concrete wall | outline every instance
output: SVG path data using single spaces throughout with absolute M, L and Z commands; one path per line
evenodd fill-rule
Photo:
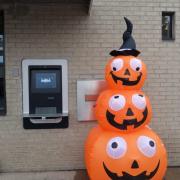
M 180 165 L 180 113 L 179 109 L 180 105 L 180 63 L 179 58 L 180 48 L 180 4 L 179 0 L 154 0 L 150 1 L 142 0 L 94 0 L 90 16 L 88 16 L 85 8 L 81 4 L 37 5 L 32 5 L 24 6 L 23 9 L 16 11 L 10 7 L 5 10 L 6 59 L 6 83 L 7 105 L 7 116 L 0 116 L 0 171 L 3 172 L 25 171 L 68 170 L 80 169 L 84 168 L 83 155 L 83 147 L 88 131 L 97 124 L 94 122 L 81 123 L 77 121 L 76 110 L 76 81 L 79 79 L 102 79 L 104 76 L 104 67 L 109 57 L 108 53 L 113 48 L 119 47 L 122 41 L 121 37 L 126 27 L 122 16 L 127 16 L 134 24 L 134 28 L 133 35 L 136 40 L 137 48 L 142 52 L 140 58 L 147 64 L 148 70 L 148 78 L 143 89 L 150 98 L 153 109 L 153 117 L 151 125 L 154 130 L 159 133 L 166 145 L 169 157 L 169 165 Z M 21 117 L 22 111 L 21 63 L 23 58 L 62 58 L 68 60 L 69 68 L 69 100 L 70 126 L 68 129 L 42 130 L 24 130 L 22 127 L 22 121 Z M 176 37 L 175 41 L 161 41 L 161 11 L 176 11 Z

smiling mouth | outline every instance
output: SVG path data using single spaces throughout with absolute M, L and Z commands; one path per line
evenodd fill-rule
M 106 113 L 106 117 L 109 123 L 116 128 L 117 128 L 121 130 L 127 130 L 127 126 L 135 125 L 134 126 L 134 128 L 136 128 L 143 124 L 145 121 L 147 117 L 148 111 L 147 106 L 143 112 L 143 118 L 139 121 L 138 122 L 136 118 L 132 119 L 125 119 L 124 118 L 123 123 L 120 124 L 118 123 L 114 120 L 115 117 L 116 116 L 107 110 Z
M 148 175 L 146 175 L 147 171 L 143 171 L 143 172 L 135 176 L 132 175 L 128 173 L 123 171 L 122 174 L 124 175 L 120 176 L 119 176 L 115 173 L 110 171 L 106 166 L 104 162 L 103 163 L 104 170 L 105 170 L 107 175 L 113 180 L 148 180 L 154 177 L 154 176 L 157 172 L 159 168 L 160 163 L 160 159 L 155 169 Z
M 111 74 L 113 79 L 116 84 L 117 84 L 118 80 L 122 81 L 123 86 L 124 85 L 131 86 L 138 84 L 141 78 L 142 74 L 140 71 L 140 75 L 136 78 L 138 79 L 134 81 L 130 81 L 129 78 L 123 78 L 115 76 L 111 70 L 110 74 Z

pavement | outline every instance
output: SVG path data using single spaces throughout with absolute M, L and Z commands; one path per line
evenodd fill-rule
M 85 170 L 79 170 L 75 171 L 60 171 L 42 172 L 16 172 L 4 173 L 0 173 L 0 180 L 89 180 L 87 174 Z M 172 168 L 168 168 L 166 175 L 165 180 L 180 180 L 180 167 L 176 167 Z

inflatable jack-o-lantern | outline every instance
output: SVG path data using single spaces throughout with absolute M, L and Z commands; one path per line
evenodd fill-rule
M 127 134 L 122 134 L 118 132 L 108 131 L 103 130 L 99 127 L 95 127 L 90 133 L 86 143 L 86 148 L 85 159 L 88 173 L 91 180 L 162 180 L 166 171 L 167 161 L 166 151 L 164 146 L 160 138 L 151 130 L 147 127 L 135 132 Z
M 132 90 L 140 89 L 143 85 L 146 78 L 146 67 L 144 63 L 138 58 L 131 56 L 118 56 L 114 57 L 107 63 L 105 73 L 105 77 L 107 81 L 107 82 L 111 88 L 115 88 L 123 90 Z
M 114 88 L 122 90 L 137 90 L 141 88 L 146 78 L 146 67 L 144 63 L 138 58 L 137 57 L 140 53 L 136 48 L 136 44 L 134 39 L 131 34 L 132 34 L 133 25 L 132 24 L 126 17 L 125 20 L 127 26 L 127 30 L 124 32 L 123 37 L 123 43 L 119 49 L 115 49 L 110 52 L 110 55 L 114 57 L 113 58 L 109 60 L 109 61 L 106 66 L 105 75 L 106 80 L 110 87 L 110 88 Z
M 125 90 L 121 91 L 113 89 L 111 90 L 107 90 L 101 93 L 96 102 L 95 110 L 95 114 L 99 124 L 105 129 L 107 130 L 120 131 L 126 133 L 128 133 L 136 130 L 141 128 L 147 124 L 148 124 L 150 120 L 152 115 L 152 111 L 149 99 L 148 98 L 142 91 L 138 90 L 125 91 Z
M 123 43 L 119 49 L 112 50 L 110 53 L 113 57 L 106 65 L 105 76 L 107 82 L 110 88 L 100 94 L 96 102 L 95 109 L 95 115 L 99 125 L 90 132 L 85 147 L 85 160 L 88 173 L 91 180 L 162 180 L 166 171 L 167 161 L 166 150 L 160 139 L 147 125 L 150 121 L 152 114 L 150 102 L 147 96 L 140 90 L 146 78 L 146 65 L 137 57 L 140 53 L 136 48 L 135 42 L 132 36 L 131 37 L 133 24 L 126 18 L 127 29 L 123 35 Z

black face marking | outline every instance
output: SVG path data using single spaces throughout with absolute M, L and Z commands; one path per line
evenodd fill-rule
M 134 114 L 131 108 L 128 108 L 126 115 L 127 116 L 133 116 Z
M 114 149 L 118 147 L 118 144 L 115 142 L 114 141 L 111 145 L 112 148 Z
M 129 75 L 130 77 L 130 73 L 128 69 L 126 69 L 124 75 Z
M 122 81 L 122 84 L 128 86 L 132 86 L 138 84 L 141 78 L 142 74 L 141 71 L 138 77 L 137 76 L 137 80 L 133 81 L 130 81 L 129 78 L 124 78 L 118 77 L 113 74 L 113 71 L 111 71 L 110 74 L 111 74 L 113 79 L 116 84 L 117 84 L 118 79 L 119 80 Z
M 132 169 L 136 169 L 139 168 L 138 162 L 135 160 L 134 160 L 131 167 Z
M 157 172 L 159 168 L 160 164 L 160 159 L 155 169 L 151 172 L 150 173 L 149 175 L 146 175 L 147 171 L 143 171 L 143 172 L 135 176 L 132 175 L 126 172 L 122 171 L 123 176 L 122 174 L 122 176 L 118 176 L 117 173 L 111 172 L 106 166 L 104 162 L 103 161 L 103 166 L 106 173 L 112 180 L 148 180 L 154 177 L 154 176 Z
M 149 144 L 152 148 L 153 147 L 155 146 L 155 143 L 152 141 L 150 141 Z
M 132 125 L 134 125 L 134 128 L 136 128 L 143 124 L 144 123 L 146 119 L 148 114 L 148 111 L 147 106 L 143 112 L 143 118 L 139 121 L 138 122 L 136 118 L 132 119 L 128 120 L 130 119 L 124 119 L 122 124 L 117 123 L 114 119 L 115 117 L 116 116 L 107 110 L 106 113 L 106 117 L 108 122 L 114 127 L 121 130 L 127 130 L 127 126 Z

